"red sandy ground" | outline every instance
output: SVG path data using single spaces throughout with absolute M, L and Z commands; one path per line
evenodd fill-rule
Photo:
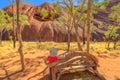
M 44 72 L 43 70 L 45 69 L 46 65 L 44 63 L 43 57 L 47 56 L 48 54 L 48 52 L 44 52 L 46 53 L 39 53 L 25 54 L 25 60 L 26 68 L 24 72 L 21 72 L 15 73 L 16 71 L 20 70 L 20 65 L 19 56 L 13 56 L 10 58 L 0 59 L 0 80 L 49 80 L 49 76 L 48 74 L 49 70 L 47 68 Z M 99 61 L 99 65 L 101 66 L 98 67 L 98 71 L 104 76 L 106 80 L 120 80 L 120 56 L 116 56 L 104 55 L 101 55 L 97 56 L 97 57 Z M 93 76 L 89 77 L 89 79 L 83 79 L 81 78 L 73 79 L 73 77 L 78 76 L 80 75 L 78 74 L 67 74 L 63 76 L 62 76 L 61 80 L 100 80 L 98 79 L 97 78 Z M 14 73 L 16 74 L 11 75 L 9 74 L 11 74 Z M 6 75 L 10 75 L 10 76 L 6 77 Z

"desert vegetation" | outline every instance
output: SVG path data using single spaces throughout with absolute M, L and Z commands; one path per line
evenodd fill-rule
M 106 67 L 102 64 L 102 61 L 104 61 L 101 57 L 109 58 L 113 59 L 118 60 L 118 63 L 120 63 L 119 57 L 120 53 L 120 16 L 119 18 L 120 12 L 119 10 L 120 6 L 120 0 L 115 0 L 117 1 L 109 0 L 111 1 L 104 0 L 100 3 L 99 0 L 55 0 L 56 2 L 55 4 L 45 3 L 39 6 L 23 3 L 22 0 L 8 0 L 12 3 L 12 5 L 0 10 L 0 73 L 0 79 L 25 80 L 29 80 L 33 78 L 33 80 L 38 80 L 36 79 L 44 80 L 48 79 L 49 80 L 48 76 L 44 76 L 49 74 L 45 71 L 48 71 L 44 62 L 45 58 L 49 55 L 49 50 L 52 48 L 57 48 L 58 50 L 59 55 L 68 52 L 81 51 L 94 56 L 99 60 L 101 60 L 100 65 L 105 67 L 99 68 L 98 67 L 98 71 L 100 71 L 107 80 L 109 80 L 111 75 L 107 74 L 104 72 L 102 72 L 102 68 Z M 82 76 L 82 79 L 88 80 L 91 79 L 99 80 L 99 79 L 89 73 L 85 72 L 79 72 L 79 77 L 73 76 L 73 79 L 81 79 L 80 77 Z M 117 72 L 110 78 L 117 80 L 120 79 Z M 115 66 L 118 71 L 119 73 L 118 67 L 120 66 Z M 113 61 L 113 64 L 118 64 Z M 112 68 L 111 71 L 114 71 L 115 67 L 114 69 Z M 66 75 L 64 75 L 69 77 L 70 74 Z M 60 80 L 63 80 L 67 78 L 62 77 L 64 78 Z M 43 74 L 40 78 L 41 73 Z M 112 67 L 113 66 L 111 64 L 110 67 Z M 39 74 L 34 74 L 37 72 Z M 106 75 L 108 76 L 104 76 L 104 74 Z M 113 77 L 116 76 L 115 78 Z

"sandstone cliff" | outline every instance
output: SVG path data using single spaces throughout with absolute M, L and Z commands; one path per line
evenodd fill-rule
M 55 13 L 55 10 L 52 4 L 46 3 L 43 4 L 39 6 L 35 6 L 30 4 L 20 3 L 20 13 L 22 14 L 26 14 L 29 18 L 30 26 L 28 27 L 29 26 L 24 26 L 22 33 L 22 39 L 25 41 L 51 41 L 62 42 L 67 41 L 67 30 L 68 29 L 59 27 L 55 24 L 57 20 L 56 19 L 52 20 L 48 20 L 50 19 L 44 21 L 40 19 L 37 15 L 40 11 L 43 8 L 47 10 L 48 10 L 48 12 L 54 11 Z M 120 0 L 111 0 L 110 3 L 105 11 L 104 11 L 97 9 L 98 10 L 98 14 L 95 15 L 95 20 L 94 20 L 95 22 L 100 21 L 105 23 L 106 24 L 112 24 L 113 21 L 112 20 L 108 18 L 108 14 L 110 14 L 111 10 L 110 12 L 110 7 L 111 7 L 119 2 L 120 2 Z M 92 33 L 92 38 L 98 40 L 98 41 L 102 41 L 103 40 L 103 36 L 104 30 L 107 28 L 97 28 L 96 31 L 96 33 Z M 3 9 L 8 13 L 8 14 L 12 16 L 13 12 L 12 14 L 12 6 L 9 6 Z M 73 30 L 71 33 L 71 41 L 76 41 L 75 31 Z M 8 39 L 7 33 L 6 31 L 3 35 L 3 39 Z M 79 30 L 79 35 L 81 38 L 82 34 L 82 31 L 79 27 L 78 32 Z M 61 7 L 61 15 L 66 15 L 62 9 Z M 14 5 L 14 14 L 16 11 L 16 6 L 14 3 L 13 7 Z M 56 15 L 56 17 L 58 16 L 60 15 Z

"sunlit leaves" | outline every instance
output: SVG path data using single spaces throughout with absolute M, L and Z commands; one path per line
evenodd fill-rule
M 42 18 L 43 19 L 47 18 L 48 16 L 49 15 L 47 10 L 43 8 L 40 10 L 40 15 Z
M 107 31 L 105 31 L 104 36 L 105 34 L 105 38 L 112 38 L 113 40 L 119 37 L 120 37 L 120 34 L 117 33 L 119 27 L 115 26 L 109 26 Z
M 11 22 L 11 18 L 10 17 L 4 10 L 0 10 L 0 30 L 4 28 L 2 27 L 6 27 L 4 25 Z
M 39 17 L 43 20 L 49 20 L 47 19 L 52 20 L 54 20 L 58 14 L 57 13 L 59 12 L 56 12 L 59 11 L 59 9 L 57 7 L 54 9 L 58 10 L 56 11 L 51 11 L 53 10 L 49 11 L 43 8 L 40 10 Z
M 0 23 L 1 25 L 6 23 L 7 22 L 6 17 L 6 13 L 2 10 L 0 10 Z
M 90 28 L 90 32 L 95 33 L 97 31 L 94 31 L 98 28 L 96 27 L 95 26 L 92 22 L 90 25 L 91 27 Z
M 62 16 L 58 18 L 58 22 L 55 24 L 60 27 L 64 27 L 64 25 L 65 27 L 64 22 L 65 24 L 68 19 L 64 16 Z
M 101 10 L 105 10 L 107 5 L 108 5 L 109 2 L 107 1 L 103 2 L 101 2 L 100 5 L 99 5 Z
M 60 9 L 57 5 L 56 7 L 54 7 L 56 12 L 59 13 L 60 13 Z
M 30 25 L 30 23 L 28 21 L 28 16 L 23 14 L 21 15 L 20 16 L 20 23 L 23 25 Z
M 113 19 L 113 20 L 119 24 L 120 24 L 120 9 L 119 11 L 120 7 L 120 3 L 116 5 L 111 8 L 112 11 L 110 15 L 109 13 L 109 18 Z M 110 26 L 108 30 L 105 34 L 105 36 L 109 37 L 112 37 L 113 40 L 118 39 L 120 37 L 120 33 L 119 35 L 117 32 L 120 28 L 120 26 Z M 111 30 L 112 29 L 111 35 L 109 36 L 108 35 Z M 113 29 L 111 28 L 114 27 Z
M 67 18 L 64 16 L 62 16 L 58 18 L 59 21 L 63 21 L 63 22 L 67 21 Z
M 19 21 L 20 19 L 20 24 L 23 25 L 30 25 L 29 21 L 28 20 L 28 16 L 24 14 L 20 14 Z M 17 16 L 15 12 L 14 16 L 14 20 L 16 23 L 17 19 Z
M 51 20 L 54 20 L 56 16 L 57 13 L 56 13 L 52 11 L 50 13 L 51 16 L 50 17 Z
M 6 29 L 7 31 L 12 30 L 13 30 L 13 27 L 11 26 L 7 26 Z
M 109 16 L 111 18 L 117 22 L 120 23 L 120 9 L 119 11 L 120 7 L 120 3 L 116 5 L 111 8 L 112 12 Z
M 87 14 L 85 13 L 80 13 L 78 16 L 82 15 L 81 16 L 80 20 L 81 22 L 87 19 Z

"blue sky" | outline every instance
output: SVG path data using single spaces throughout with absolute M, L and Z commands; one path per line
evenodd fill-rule
M 23 2 L 30 3 L 30 4 L 39 5 L 45 2 L 53 3 L 53 0 L 28 0 L 30 1 L 26 0 L 23 0 Z M 11 5 L 11 1 L 10 3 L 9 0 L 0 0 L 0 9 L 4 8 L 9 5 Z M 99 0 L 102 1 L 104 0 Z
M 53 0 L 22 0 L 23 2 L 32 4 L 37 5 L 39 5 L 45 2 L 53 3 Z M 9 5 L 11 5 L 11 2 L 8 0 L 0 0 L 0 9 L 1 9 Z

